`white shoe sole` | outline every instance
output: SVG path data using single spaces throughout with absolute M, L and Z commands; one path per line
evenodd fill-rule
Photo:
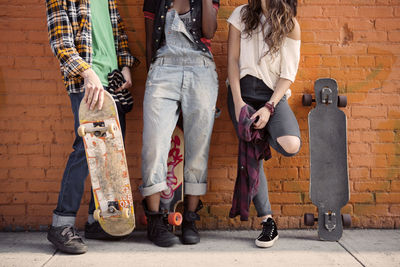
M 278 240 L 279 236 L 278 234 L 273 240 L 267 242 L 263 242 L 256 239 L 255 242 L 256 246 L 263 248 L 268 248 L 273 246 L 276 240 Z

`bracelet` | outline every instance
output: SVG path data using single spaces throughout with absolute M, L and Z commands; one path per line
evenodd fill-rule
M 264 106 L 265 107 L 269 110 L 271 116 L 273 115 L 275 111 L 274 102 L 270 103 L 267 102 Z

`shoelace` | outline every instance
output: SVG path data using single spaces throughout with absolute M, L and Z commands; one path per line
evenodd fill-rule
M 77 232 L 75 228 L 71 226 L 69 227 L 64 228 L 64 229 L 61 233 L 62 236 L 66 236 L 67 235 L 69 239 L 67 240 L 70 241 L 76 239 L 80 239 L 80 237 Z
M 272 222 L 270 223 L 266 222 L 262 222 L 261 225 L 263 225 L 263 229 L 261 235 L 261 236 L 268 235 L 272 240 L 272 236 L 275 228 L 275 224 Z
M 158 231 L 164 232 L 168 231 L 168 227 L 164 221 L 163 218 L 162 218 L 155 220 L 155 226 L 154 230 L 158 229 Z

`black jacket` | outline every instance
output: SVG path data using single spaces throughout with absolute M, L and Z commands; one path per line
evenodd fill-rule
M 153 42 L 152 50 L 153 60 L 156 54 L 156 51 L 160 48 L 165 36 L 164 30 L 166 14 L 171 4 L 171 0 L 144 0 L 143 10 L 145 18 L 154 19 L 154 25 L 153 32 L 152 36 Z M 188 29 L 190 33 L 193 37 L 197 47 L 200 50 L 211 53 L 210 48 L 210 44 L 211 44 L 209 39 L 203 38 L 202 33 L 202 0 L 190 0 L 190 9 L 192 13 L 193 24 L 191 29 Z M 212 0 L 215 8 L 218 10 L 219 6 L 219 0 Z

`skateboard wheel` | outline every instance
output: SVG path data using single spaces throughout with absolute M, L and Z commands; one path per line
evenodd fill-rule
M 108 132 L 113 135 L 115 134 L 115 129 L 114 131 L 115 127 L 114 129 L 115 125 L 116 124 L 111 123 L 113 124 L 108 125 Z
M 85 127 L 82 125 L 81 124 L 78 128 L 78 132 L 77 130 L 79 136 L 81 137 L 85 136 Z
M 303 94 L 302 98 L 302 102 L 303 106 L 311 106 L 312 102 L 312 95 L 310 94 Z
M 97 221 L 101 220 L 100 219 L 100 211 L 101 213 L 100 209 L 96 209 L 93 214 L 94 219 Z
M 314 214 L 309 213 L 305 213 L 307 214 L 304 214 L 304 224 L 307 226 L 313 226 L 315 221 L 314 216 Z
M 130 212 L 128 208 L 123 208 L 122 211 L 122 217 L 126 219 L 128 219 L 130 216 Z
M 175 213 L 170 213 L 168 216 L 168 222 L 170 225 L 177 226 L 181 225 L 182 221 L 182 217 L 181 213 L 177 212 L 173 212 Z
M 338 107 L 346 107 L 347 105 L 347 96 L 340 96 L 342 95 L 338 96 L 338 104 L 337 102 Z
M 350 214 L 342 214 L 342 218 L 343 226 L 346 227 L 350 227 L 351 225 L 351 218 Z

